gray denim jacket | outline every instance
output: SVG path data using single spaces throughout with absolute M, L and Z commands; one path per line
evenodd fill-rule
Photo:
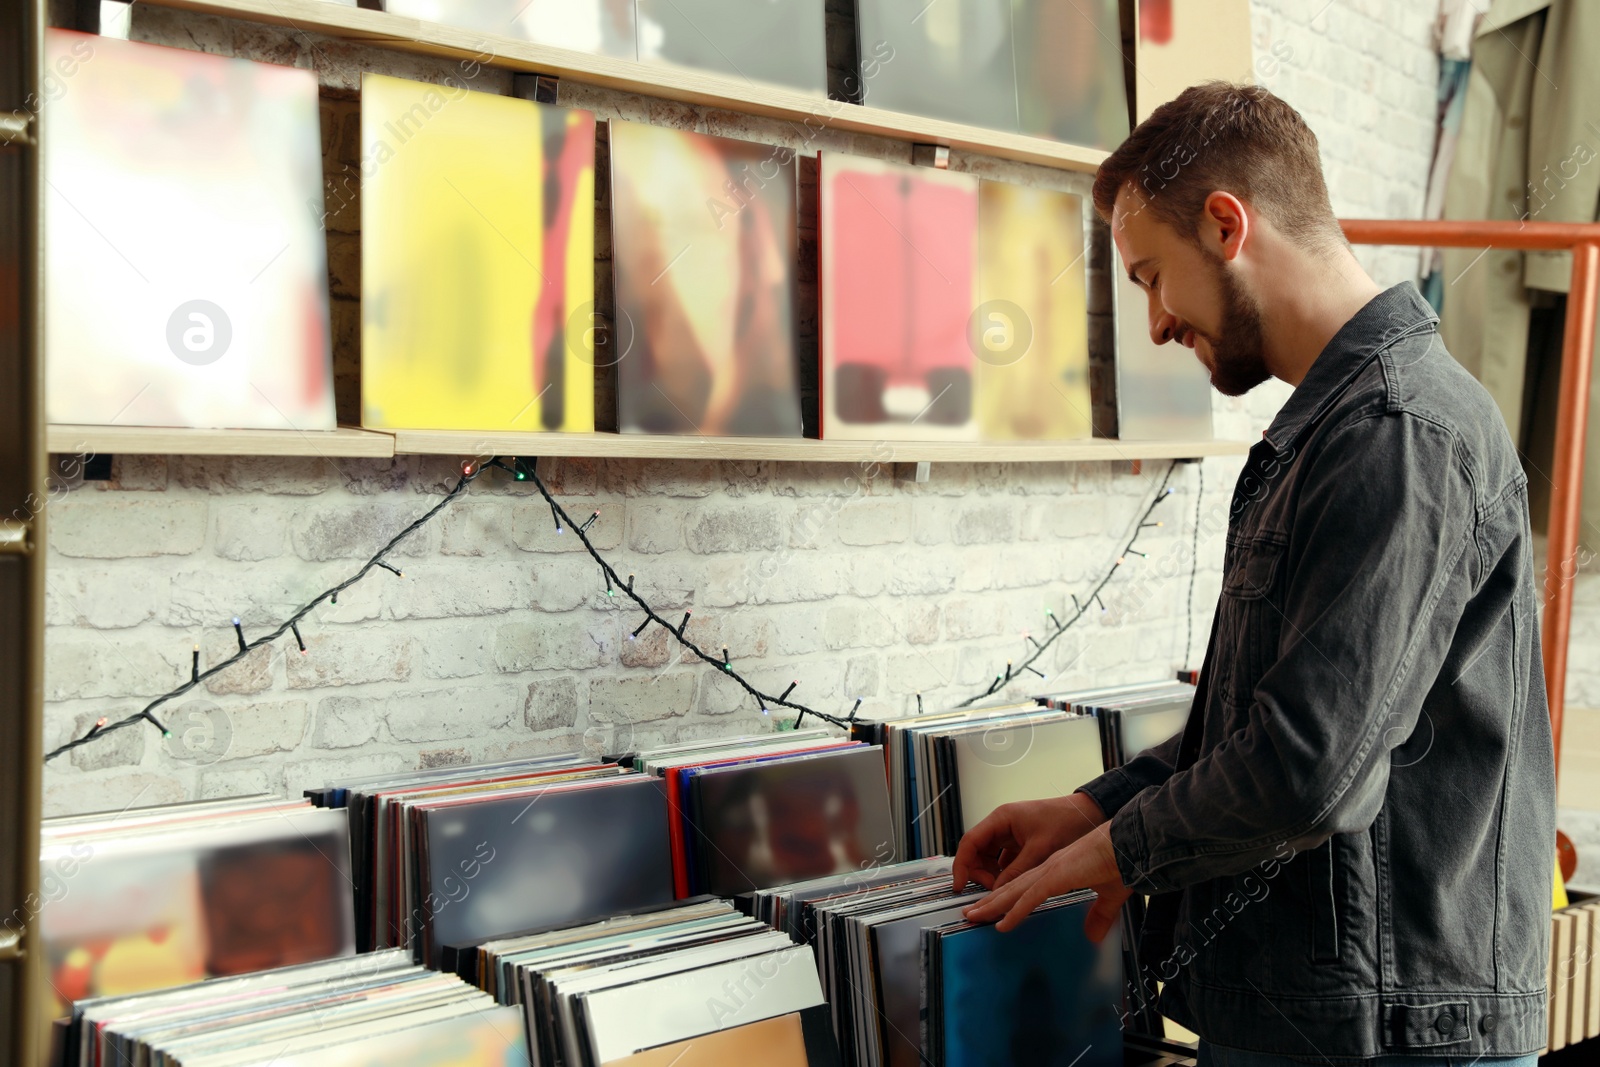
M 1162 1012 L 1216 1044 L 1340 1065 L 1395 1052 L 1470 1057 L 1526 1054 L 1544 1046 L 1554 834 L 1554 776 L 1524 475 L 1502 419 L 1487 393 L 1445 350 L 1429 307 L 1409 282 L 1377 295 L 1336 334 L 1250 455 L 1231 502 L 1222 593 L 1213 628 L 1197 760 L 1175 773 L 1180 737 L 1156 747 L 1083 788 L 1106 811 L 1125 884 L 1148 894 L 1182 889 L 1171 958 L 1145 978 L 1163 981 Z

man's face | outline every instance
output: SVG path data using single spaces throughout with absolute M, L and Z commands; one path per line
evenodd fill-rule
M 1126 189 L 1117 197 L 1110 228 L 1126 269 L 1148 297 L 1148 319 L 1151 338 L 1157 345 L 1173 341 L 1190 348 L 1209 372 L 1214 388 L 1228 396 L 1241 396 L 1271 376 L 1265 361 L 1260 308 L 1225 255 L 1210 219 L 1202 224 L 1198 244 L 1182 236 L 1144 207 L 1138 193 Z

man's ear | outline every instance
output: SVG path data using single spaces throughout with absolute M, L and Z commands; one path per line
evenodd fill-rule
M 1201 231 L 1202 239 L 1225 260 L 1232 261 L 1240 254 L 1249 235 L 1250 218 L 1243 203 L 1233 194 L 1222 191 L 1212 191 L 1204 201 Z

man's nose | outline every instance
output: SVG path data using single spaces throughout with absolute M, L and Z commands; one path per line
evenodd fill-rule
M 1150 335 L 1153 342 L 1158 345 L 1166 343 L 1173 340 L 1177 334 L 1178 324 L 1176 317 L 1167 312 L 1157 304 L 1152 310 L 1150 321 Z

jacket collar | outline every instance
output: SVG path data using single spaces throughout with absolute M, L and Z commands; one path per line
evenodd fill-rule
M 1331 405 L 1351 379 L 1375 357 L 1400 338 L 1437 326 L 1437 315 L 1411 282 L 1402 282 L 1376 295 L 1343 325 L 1330 340 L 1263 435 L 1274 450 L 1281 454 Z

